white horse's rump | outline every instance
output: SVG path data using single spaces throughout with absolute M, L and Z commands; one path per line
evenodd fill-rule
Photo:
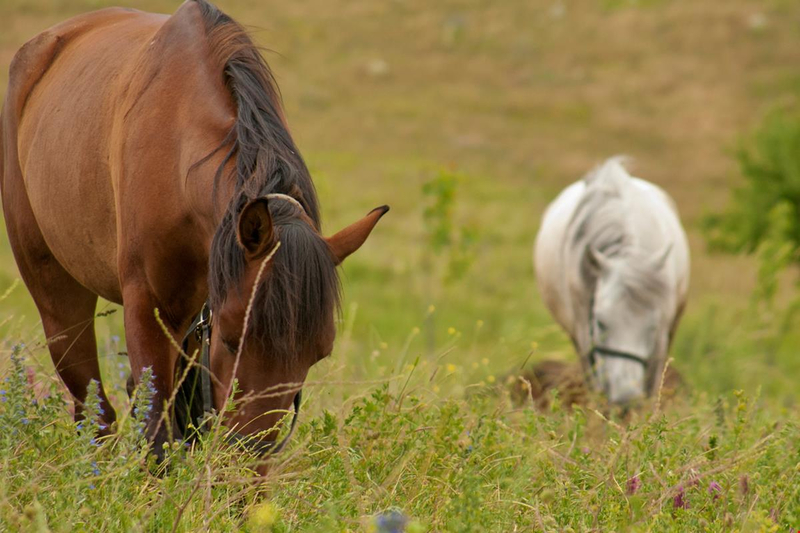
M 652 393 L 662 370 L 670 343 L 686 301 L 689 279 L 689 253 L 686 236 L 673 203 L 666 193 L 657 186 L 629 175 L 618 158 L 611 158 L 582 180 L 567 187 L 546 209 L 535 245 L 534 260 L 538 283 L 545 303 L 555 318 L 570 336 L 595 387 L 606 392 L 612 402 L 623 403 Z

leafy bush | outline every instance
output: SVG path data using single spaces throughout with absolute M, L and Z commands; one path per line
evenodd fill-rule
M 736 153 L 746 184 L 734 191 L 732 206 L 725 213 L 708 215 L 704 221 L 704 228 L 708 242 L 712 249 L 728 252 L 754 253 L 764 241 L 782 240 L 790 246 L 784 253 L 795 263 L 800 262 L 800 181 L 800 111 L 791 111 L 784 109 L 768 115 L 763 124 Z

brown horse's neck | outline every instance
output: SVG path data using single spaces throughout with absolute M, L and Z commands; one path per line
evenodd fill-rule
M 217 187 L 220 179 L 229 177 L 236 184 L 229 205 L 232 210 L 239 210 L 247 201 L 272 193 L 287 194 L 298 200 L 319 231 L 320 215 L 316 192 L 307 167 L 288 129 L 282 108 L 280 94 L 271 71 L 258 49 L 241 26 L 205 0 L 195 0 L 205 25 L 210 57 L 222 71 L 225 88 L 237 115 L 226 140 L 231 144 L 225 147 L 226 161 L 233 164 L 217 174 Z

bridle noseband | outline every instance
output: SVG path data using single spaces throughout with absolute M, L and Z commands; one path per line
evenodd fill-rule
M 182 431 L 191 424 L 195 424 L 197 428 L 206 429 L 205 419 L 215 413 L 210 372 L 210 342 L 212 330 L 212 312 L 207 300 L 192 323 L 182 341 L 182 350 L 187 354 L 192 336 L 200 345 L 200 363 L 181 385 L 182 389 L 177 397 L 181 404 L 176 403 L 176 420 Z M 279 441 L 271 441 L 263 440 L 251 435 L 245 435 L 231 430 L 227 434 L 227 439 L 230 443 L 240 445 L 249 452 L 261 457 L 278 453 L 283 450 L 291 438 L 297 425 L 302 399 L 302 391 L 298 389 L 293 400 L 293 413 L 289 432 Z M 301 203 L 293 197 L 278 193 L 265 194 L 266 199 L 279 199 L 287 201 L 306 213 Z M 199 394 L 202 411 L 193 402 Z
M 636 362 L 643 366 L 646 371 L 649 363 L 648 359 L 637 354 L 618 350 L 595 344 L 594 325 L 594 297 L 590 300 L 589 323 L 589 331 L 590 339 L 592 344 L 586 357 L 588 358 L 590 368 L 595 369 L 600 357 L 607 357 L 624 359 Z
M 598 361 L 597 356 L 600 356 L 625 359 L 639 363 L 646 368 L 649 364 L 647 359 L 636 354 L 621 351 L 602 346 L 593 345 L 588 354 L 589 362 L 592 367 L 594 367 Z

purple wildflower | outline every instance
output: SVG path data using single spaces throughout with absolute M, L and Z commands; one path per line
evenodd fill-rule
M 25 425 L 29 424 L 30 421 L 29 420 L 27 417 L 23 417 L 21 420 L 21 422 L 24 426 Z
M 626 487 L 626 494 L 629 496 L 634 495 L 639 490 L 641 486 L 641 482 L 637 474 L 627 480 Z
M 712 495 L 715 501 L 720 498 L 722 492 L 722 488 L 716 481 L 711 481 L 708 487 L 708 493 Z
M 680 508 L 684 509 L 688 508 L 688 503 L 683 485 L 679 485 L 678 490 L 673 499 L 673 508 Z
M 96 488 L 94 484 L 92 483 L 91 482 L 88 486 L 88 487 L 90 490 L 94 490 Z
M 93 436 L 90 440 L 90 445 L 94 446 L 99 447 L 99 444 Z
M 100 471 L 95 460 L 91 464 L 93 468 L 93 470 L 92 471 L 95 476 L 99 476 L 100 475 Z
M 375 525 L 379 533 L 403 533 L 408 522 L 408 518 L 399 510 L 392 510 L 379 514 L 376 518 Z

